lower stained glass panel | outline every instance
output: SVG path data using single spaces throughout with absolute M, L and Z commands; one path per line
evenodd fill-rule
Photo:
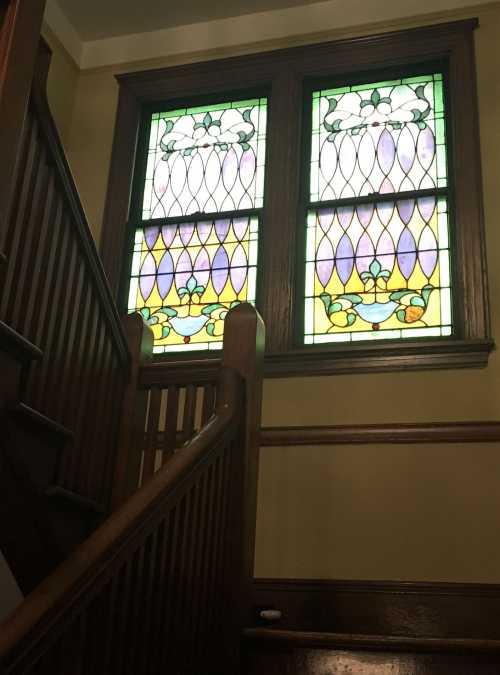
M 309 212 L 307 228 L 305 315 L 305 344 L 381 339 L 392 339 L 452 335 L 449 233 L 446 198 L 423 197 L 416 199 L 317 209 Z
M 129 312 L 140 311 L 151 326 L 154 334 L 154 353 L 172 351 L 209 350 L 222 348 L 224 319 L 231 307 L 243 301 L 255 302 L 258 238 L 258 221 L 256 217 L 243 216 L 178 224 L 144 227 L 136 231 L 133 254 L 128 306 Z

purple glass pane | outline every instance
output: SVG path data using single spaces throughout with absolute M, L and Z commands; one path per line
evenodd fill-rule
M 415 159 L 415 143 L 411 132 L 407 126 L 404 126 L 401 132 L 398 140 L 397 153 L 400 165 L 404 172 L 408 174 L 412 167 Z
M 417 154 L 420 164 L 425 170 L 429 170 L 430 167 L 434 158 L 435 150 L 435 145 L 434 136 L 429 126 L 427 126 L 420 133 L 417 140 Z
M 180 235 L 182 243 L 187 246 L 192 238 L 194 231 L 194 223 L 184 223 L 179 226 Z
M 420 251 L 419 254 L 419 261 L 423 272 L 429 280 L 435 269 L 437 263 L 437 259 L 438 255 L 436 250 Z
M 437 263 L 437 243 L 434 235 L 430 227 L 428 226 L 424 228 L 419 241 L 419 259 L 422 270 L 429 279 L 433 273 Z
M 240 162 L 240 179 L 243 186 L 247 191 L 251 185 L 255 175 L 256 165 L 256 158 L 254 152 L 252 148 L 245 151 L 242 156 Z
M 234 291 L 238 294 L 243 287 L 247 273 L 247 258 L 243 246 L 239 245 L 234 252 L 231 261 L 230 276 Z
M 170 247 L 176 235 L 177 229 L 177 225 L 166 225 L 162 227 L 162 237 L 164 244 L 166 248 Z
M 210 274 L 210 262 L 208 254 L 206 250 L 203 247 L 199 252 L 196 258 L 194 265 L 194 276 L 198 285 L 207 286 Z
M 230 224 L 230 219 L 223 219 L 215 221 L 215 227 L 216 233 L 218 240 L 222 243 L 226 238 L 229 230 Z
M 350 224 L 352 220 L 354 211 L 354 207 L 346 207 L 340 206 L 342 207 L 338 207 L 337 212 L 338 219 L 341 226 L 345 231 Z
M 175 270 L 175 281 L 177 289 L 181 288 L 186 286 L 188 280 L 192 274 L 192 262 L 188 252 L 184 250 L 179 257 Z
M 228 256 L 224 247 L 223 246 L 219 246 L 213 259 L 212 267 L 215 271 L 217 269 L 228 268 L 229 266 L 229 261 Z
M 325 209 L 318 212 L 318 216 L 319 224 L 323 232 L 327 233 L 331 226 L 333 222 L 334 213 L 334 209 Z
M 377 153 L 379 165 L 384 174 L 388 174 L 393 166 L 395 158 L 395 145 L 392 136 L 388 130 L 385 128 L 380 136 L 377 148 Z
M 380 237 L 376 247 L 377 258 L 382 266 L 383 269 L 392 271 L 394 263 L 394 254 L 395 252 L 394 243 L 390 234 L 386 229 Z
M 410 221 L 414 212 L 415 202 L 414 200 L 401 200 L 396 203 L 399 215 L 404 224 L 407 225 Z
M 360 204 L 357 208 L 357 214 L 359 221 L 364 228 L 368 226 L 372 218 L 374 210 L 373 204 Z
M 428 222 L 432 216 L 434 212 L 436 203 L 435 197 L 425 197 L 418 199 L 418 208 L 421 215 L 424 220 Z
M 228 272 L 229 272 L 228 268 L 222 268 L 218 269 L 214 269 L 212 272 L 212 281 L 215 292 L 219 295 L 221 294 L 226 284 L 228 277 Z
M 204 221 L 206 222 L 199 222 L 197 225 L 197 233 L 200 240 L 202 244 L 206 243 L 210 235 L 213 226 L 212 222 Z
M 366 232 L 360 237 L 356 251 L 356 265 L 358 272 L 368 271 L 370 265 L 374 257 L 374 246 L 369 236 Z
M 415 265 L 417 256 L 416 251 L 416 246 L 414 238 L 408 228 L 405 228 L 401 234 L 397 248 L 397 258 L 399 267 L 403 276 L 408 280 L 411 275 Z
M 333 260 L 334 254 L 332 245 L 330 241 L 327 237 L 323 237 L 317 250 L 316 255 L 317 260 L 316 265 L 317 276 L 324 288 L 329 282 L 333 270 L 334 262 Z
M 144 260 L 141 268 L 139 282 L 141 293 L 145 301 L 149 298 L 154 286 L 156 278 L 156 265 L 155 260 L 152 254 L 148 253 Z
M 161 297 L 163 300 L 165 298 L 170 290 L 173 280 L 173 261 L 169 252 L 166 251 L 161 260 L 158 269 L 158 290 Z
M 354 261 L 353 260 L 354 252 L 352 243 L 347 234 L 344 234 L 342 238 L 341 238 L 337 247 L 336 256 L 337 260 L 336 261 L 337 272 L 341 281 L 345 285 L 350 278 L 353 268 Z
M 144 236 L 148 247 L 151 249 L 153 248 L 157 240 L 160 231 L 158 226 L 154 226 L 150 227 L 146 227 L 144 230 Z
M 244 237 L 248 228 L 249 222 L 249 217 L 244 217 L 242 218 L 237 218 L 233 219 L 233 228 L 236 238 L 241 241 Z
M 224 186 L 229 193 L 234 186 L 237 178 L 238 170 L 238 158 L 234 149 L 231 147 L 228 151 L 224 159 L 222 166 L 222 178 Z

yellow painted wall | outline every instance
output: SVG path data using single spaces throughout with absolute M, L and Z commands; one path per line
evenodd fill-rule
M 256 561 L 256 576 L 291 576 L 344 578 L 479 581 L 500 582 L 500 541 L 496 535 L 500 521 L 500 453 L 494 445 L 415 446 L 272 449 L 262 450 Z M 377 374 L 265 381 L 264 425 L 325 424 L 500 419 L 500 360 L 494 353 L 486 370 Z M 101 227 L 118 87 L 114 79 L 114 73 L 173 64 L 174 59 L 81 72 L 78 79 L 67 151 L 94 234 L 98 240 Z M 486 231 L 488 251 L 493 336 L 500 336 L 500 266 L 498 262 L 500 231 L 497 222 L 500 209 L 500 9 L 498 5 L 468 13 L 481 19 L 476 39 Z M 382 30 L 379 25 L 356 33 Z M 463 12 L 439 19 L 448 19 L 467 15 Z M 400 24 L 400 28 L 417 24 L 413 20 Z M 208 58 L 198 54 L 190 60 Z
M 65 149 L 68 150 L 70 133 L 72 121 L 74 104 L 80 71 L 70 56 L 49 28 L 44 26 L 42 34 L 52 50 L 52 54 L 47 85 L 47 93 L 50 107 Z

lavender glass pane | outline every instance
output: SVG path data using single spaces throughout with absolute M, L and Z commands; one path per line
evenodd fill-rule
M 219 295 L 221 294 L 226 284 L 228 277 L 228 272 L 229 272 L 228 268 L 223 268 L 219 269 L 214 269 L 212 273 L 212 281 L 215 292 Z
M 370 265 L 374 257 L 374 246 L 369 236 L 366 232 L 360 237 L 356 251 L 356 265 L 358 272 L 368 271 Z
M 186 286 L 188 280 L 192 274 L 192 262 L 188 252 L 184 250 L 179 257 L 175 270 L 175 281 L 177 289 L 181 288 Z
M 234 291 L 238 294 L 243 287 L 247 273 L 247 258 L 243 247 L 240 244 L 234 251 L 231 261 L 230 276 Z
M 230 219 L 223 219 L 215 221 L 215 225 L 216 235 L 218 239 L 221 243 L 226 239 L 230 226 Z
M 156 266 L 155 260 L 152 254 L 148 253 L 143 262 L 140 272 L 139 284 L 142 295 L 145 301 L 149 298 L 155 284 Z
M 418 199 L 418 208 L 421 215 L 424 220 L 428 222 L 434 213 L 435 207 L 436 202 L 435 197 L 425 197 Z
M 412 217 L 414 211 L 415 205 L 415 200 L 399 200 L 396 205 L 399 215 L 404 224 L 407 225 L 410 221 Z
M 342 207 L 342 206 L 338 208 L 337 213 L 338 219 L 341 226 L 345 231 L 350 224 L 352 220 L 354 212 L 354 207 Z
M 394 163 L 396 151 L 394 141 L 391 135 L 387 129 L 385 129 L 380 136 L 377 148 L 378 163 L 383 173 L 388 175 Z
M 149 252 L 145 257 L 143 263 L 141 267 L 140 274 L 143 275 L 152 275 L 156 274 L 157 269 L 156 268 L 156 264 L 154 256 Z
M 409 173 L 413 165 L 415 158 L 415 143 L 411 132 L 408 127 L 404 126 L 398 139 L 397 152 L 398 159 L 401 167 L 405 173 Z
M 195 260 L 194 267 L 194 276 L 198 285 L 207 286 L 210 274 L 210 262 L 208 254 L 206 250 L 203 247 L 199 252 Z
M 176 235 L 177 231 L 177 225 L 166 225 L 162 227 L 162 237 L 164 244 L 166 248 L 170 247 Z
M 357 206 L 357 215 L 360 222 L 362 226 L 366 228 L 369 224 L 372 218 L 374 212 L 374 208 L 373 204 L 361 204 Z
M 245 217 L 241 218 L 233 218 L 233 228 L 235 235 L 238 240 L 242 240 L 244 237 L 247 231 L 249 223 L 249 217 Z
M 401 234 L 397 248 L 397 258 L 399 267 L 405 279 L 409 279 L 414 269 L 417 257 L 415 240 L 408 228 L 405 228 Z
M 327 285 L 332 275 L 334 264 L 333 258 L 334 254 L 332 245 L 330 241 L 327 237 L 323 237 L 317 250 L 316 257 L 317 255 L 316 269 L 318 278 L 323 287 Z
M 147 245 L 150 249 L 153 248 L 157 240 L 160 230 L 158 226 L 154 226 L 150 227 L 146 227 L 144 230 L 144 235 Z
M 420 132 L 417 142 L 417 154 L 420 164 L 425 170 L 429 169 L 434 158 L 435 150 L 435 143 L 434 136 L 429 126 L 426 126 L 425 129 Z
M 179 225 L 179 231 L 182 243 L 186 246 L 188 245 L 193 235 L 194 231 L 194 223 L 187 223 Z
M 160 296 L 164 299 L 170 290 L 173 280 L 173 261 L 169 252 L 166 250 L 161 260 L 158 269 L 158 289 Z
M 388 231 L 384 231 L 380 237 L 376 249 L 377 257 L 381 263 L 383 268 L 387 270 L 392 271 L 394 263 L 394 254 L 395 252 L 394 243 L 390 234 Z
M 319 224 L 323 232 L 327 233 L 331 226 L 333 222 L 334 213 L 335 213 L 334 209 L 325 209 L 318 212 L 318 216 Z
M 326 286 L 330 280 L 333 271 L 334 265 L 334 260 L 324 260 L 316 262 L 316 270 L 317 276 L 319 280 L 323 287 L 327 287 Z
M 420 251 L 419 254 L 419 261 L 423 272 L 429 280 L 435 269 L 437 262 L 438 255 L 436 250 Z
M 337 272 L 341 281 L 345 285 L 350 278 L 353 268 L 354 261 L 353 260 L 354 252 L 351 240 L 346 233 L 342 236 L 337 247 L 336 256 L 336 262 Z
M 389 194 L 395 192 L 395 189 L 393 184 L 389 178 L 386 178 L 382 181 L 379 192 L 382 194 Z
M 228 256 L 224 247 L 223 246 L 219 246 L 213 259 L 212 267 L 215 271 L 217 269 L 228 268 L 229 266 L 229 261 Z
M 238 158 L 234 149 L 230 148 L 223 161 L 222 168 L 222 178 L 224 186 L 228 192 L 230 192 L 236 181 L 238 173 Z
M 246 190 L 248 190 L 253 180 L 255 175 L 256 165 L 256 158 L 252 148 L 244 152 L 241 158 L 240 163 L 240 179 L 243 186 Z
M 202 244 L 206 243 L 210 235 L 213 226 L 212 222 L 205 221 L 207 222 L 201 222 L 197 224 L 197 233 L 200 240 Z

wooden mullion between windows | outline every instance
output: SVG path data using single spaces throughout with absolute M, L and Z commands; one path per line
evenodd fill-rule
M 264 220 L 260 228 L 260 250 L 258 280 L 258 306 L 266 325 L 266 349 L 270 351 L 285 351 L 293 347 L 296 304 L 294 296 L 297 269 L 295 262 L 297 239 L 297 208 L 299 196 L 300 138 L 302 103 L 301 81 L 294 70 L 290 68 L 281 72 L 273 82 L 267 134 L 267 153 Z

